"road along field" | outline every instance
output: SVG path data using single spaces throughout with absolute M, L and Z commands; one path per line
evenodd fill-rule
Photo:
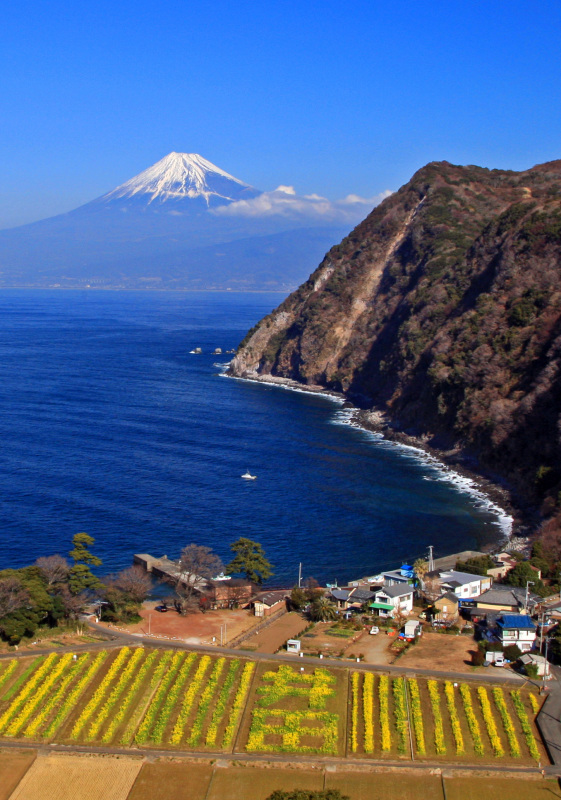
M 129 647 L 74 655 L 56 653 L 43 657 L 0 662 L 0 738 L 13 740 L 153 748 L 182 751 L 315 754 L 325 756 L 346 756 L 352 759 L 414 759 L 458 763 L 530 765 L 548 762 L 533 721 L 540 705 L 536 694 L 520 688 L 378 675 L 360 670 L 330 668 L 262 662 L 182 651 Z

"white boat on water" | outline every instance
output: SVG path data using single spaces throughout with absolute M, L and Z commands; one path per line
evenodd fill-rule
M 246 473 L 241 476 L 242 479 L 249 480 L 255 480 L 257 476 L 254 476 L 250 474 L 249 470 L 246 470 Z

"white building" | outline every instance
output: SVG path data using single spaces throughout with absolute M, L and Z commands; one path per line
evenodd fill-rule
M 497 619 L 497 631 L 503 648 L 513 644 L 517 645 L 522 652 L 526 652 L 532 649 L 534 643 L 536 638 L 536 628 L 535 624 L 529 616 L 521 614 L 504 614 Z
M 374 597 L 373 601 L 368 605 L 375 611 L 377 611 L 379 616 L 387 616 L 394 617 L 398 612 L 407 616 L 413 609 L 413 595 L 414 591 L 411 586 L 402 584 L 397 584 L 392 586 L 385 586 L 373 593 Z
M 461 572 L 453 570 L 445 571 L 439 570 L 427 574 L 423 580 L 423 588 L 428 587 L 432 584 L 437 584 L 441 593 L 452 592 L 461 600 L 473 599 L 491 587 L 492 583 L 492 578 L 488 576 L 484 576 Z

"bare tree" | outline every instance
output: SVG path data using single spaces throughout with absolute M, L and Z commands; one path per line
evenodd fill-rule
M 181 613 L 187 613 L 198 606 L 198 600 L 194 597 L 195 593 L 199 593 L 205 590 L 207 582 L 223 570 L 223 565 L 220 559 L 209 547 L 191 544 L 182 549 L 178 565 L 178 570 L 174 586 L 177 597 L 176 608 Z
M 70 566 L 65 558 L 59 555 L 51 555 L 53 556 L 41 557 L 36 560 L 36 565 L 41 571 L 50 585 L 66 581 L 70 570 Z
M 30 602 L 30 595 L 17 577 L 7 577 L 0 580 L 0 618 L 4 617 L 27 606 Z
M 116 587 L 130 596 L 136 603 L 142 603 L 150 591 L 152 584 L 150 576 L 140 566 L 132 566 L 121 571 L 111 579 L 113 583 Z

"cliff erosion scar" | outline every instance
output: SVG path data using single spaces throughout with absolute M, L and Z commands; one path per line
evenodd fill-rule
M 561 482 L 560 414 L 561 376 L 561 160 L 517 172 L 431 163 L 419 170 L 407 184 L 380 205 L 336 247 L 332 248 L 310 278 L 245 336 L 228 370 L 231 375 L 248 378 L 281 378 L 342 393 L 360 408 L 380 410 L 393 428 L 423 439 L 429 446 L 458 453 L 480 471 L 505 477 L 524 500 L 538 506 L 547 517 L 559 513 Z

